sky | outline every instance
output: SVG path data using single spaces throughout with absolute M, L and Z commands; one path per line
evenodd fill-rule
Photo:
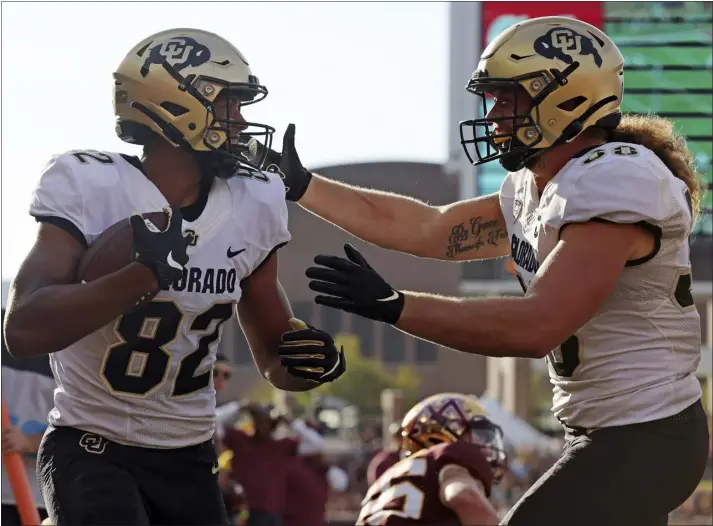
M 150 3 L 2 3 L 2 182 L 1 205 L 2 279 L 12 279 L 33 242 L 37 226 L 27 211 L 41 172 L 52 155 L 71 149 L 94 149 L 138 155 L 140 148 L 119 141 L 115 134 L 112 104 L 113 72 L 128 51 L 147 36 L 172 27 L 192 27 L 214 32 L 231 41 L 246 57 L 255 73 L 270 92 L 265 100 L 246 109 L 245 118 L 275 126 L 275 147 L 280 148 L 282 133 L 289 122 L 296 123 L 296 144 L 302 160 L 309 168 L 351 162 L 396 160 L 446 162 L 448 154 L 448 107 L 449 3 Z

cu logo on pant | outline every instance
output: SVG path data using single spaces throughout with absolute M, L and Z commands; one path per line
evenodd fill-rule
M 80 439 L 79 444 L 82 447 L 89 453 L 98 454 L 102 454 L 104 451 L 107 444 L 107 440 L 101 436 L 90 433 L 84 433 Z

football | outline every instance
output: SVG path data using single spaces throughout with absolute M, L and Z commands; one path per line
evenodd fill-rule
M 128 217 L 109 227 L 91 244 L 83 256 L 79 264 L 76 276 L 76 282 L 89 282 L 117 271 L 130 263 L 134 261 L 133 248 L 133 232 Z M 162 211 L 142 214 L 143 218 L 148 220 L 160 230 L 162 231 L 167 227 L 169 218 L 167 212 Z

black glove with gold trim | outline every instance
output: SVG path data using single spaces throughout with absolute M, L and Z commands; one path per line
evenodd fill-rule
M 301 378 L 319 383 L 331 382 L 343 374 L 346 369 L 346 364 L 343 350 L 337 348 L 331 336 L 327 333 L 309 325 L 293 317 L 290 322 L 294 330 L 282 334 L 282 344 L 278 347 L 282 366 L 286 367 L 289 374 Z

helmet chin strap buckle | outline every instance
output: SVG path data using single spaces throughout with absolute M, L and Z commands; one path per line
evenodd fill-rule
M 573 63 L 567 66 L 564 70 L 560 71 L 556 69 L 549 70 L 559 85 L 563 86 L 568 83 L 568 77 L 575 71 L 579 68 L 580 64 L 578 61 L 574 61 Z

